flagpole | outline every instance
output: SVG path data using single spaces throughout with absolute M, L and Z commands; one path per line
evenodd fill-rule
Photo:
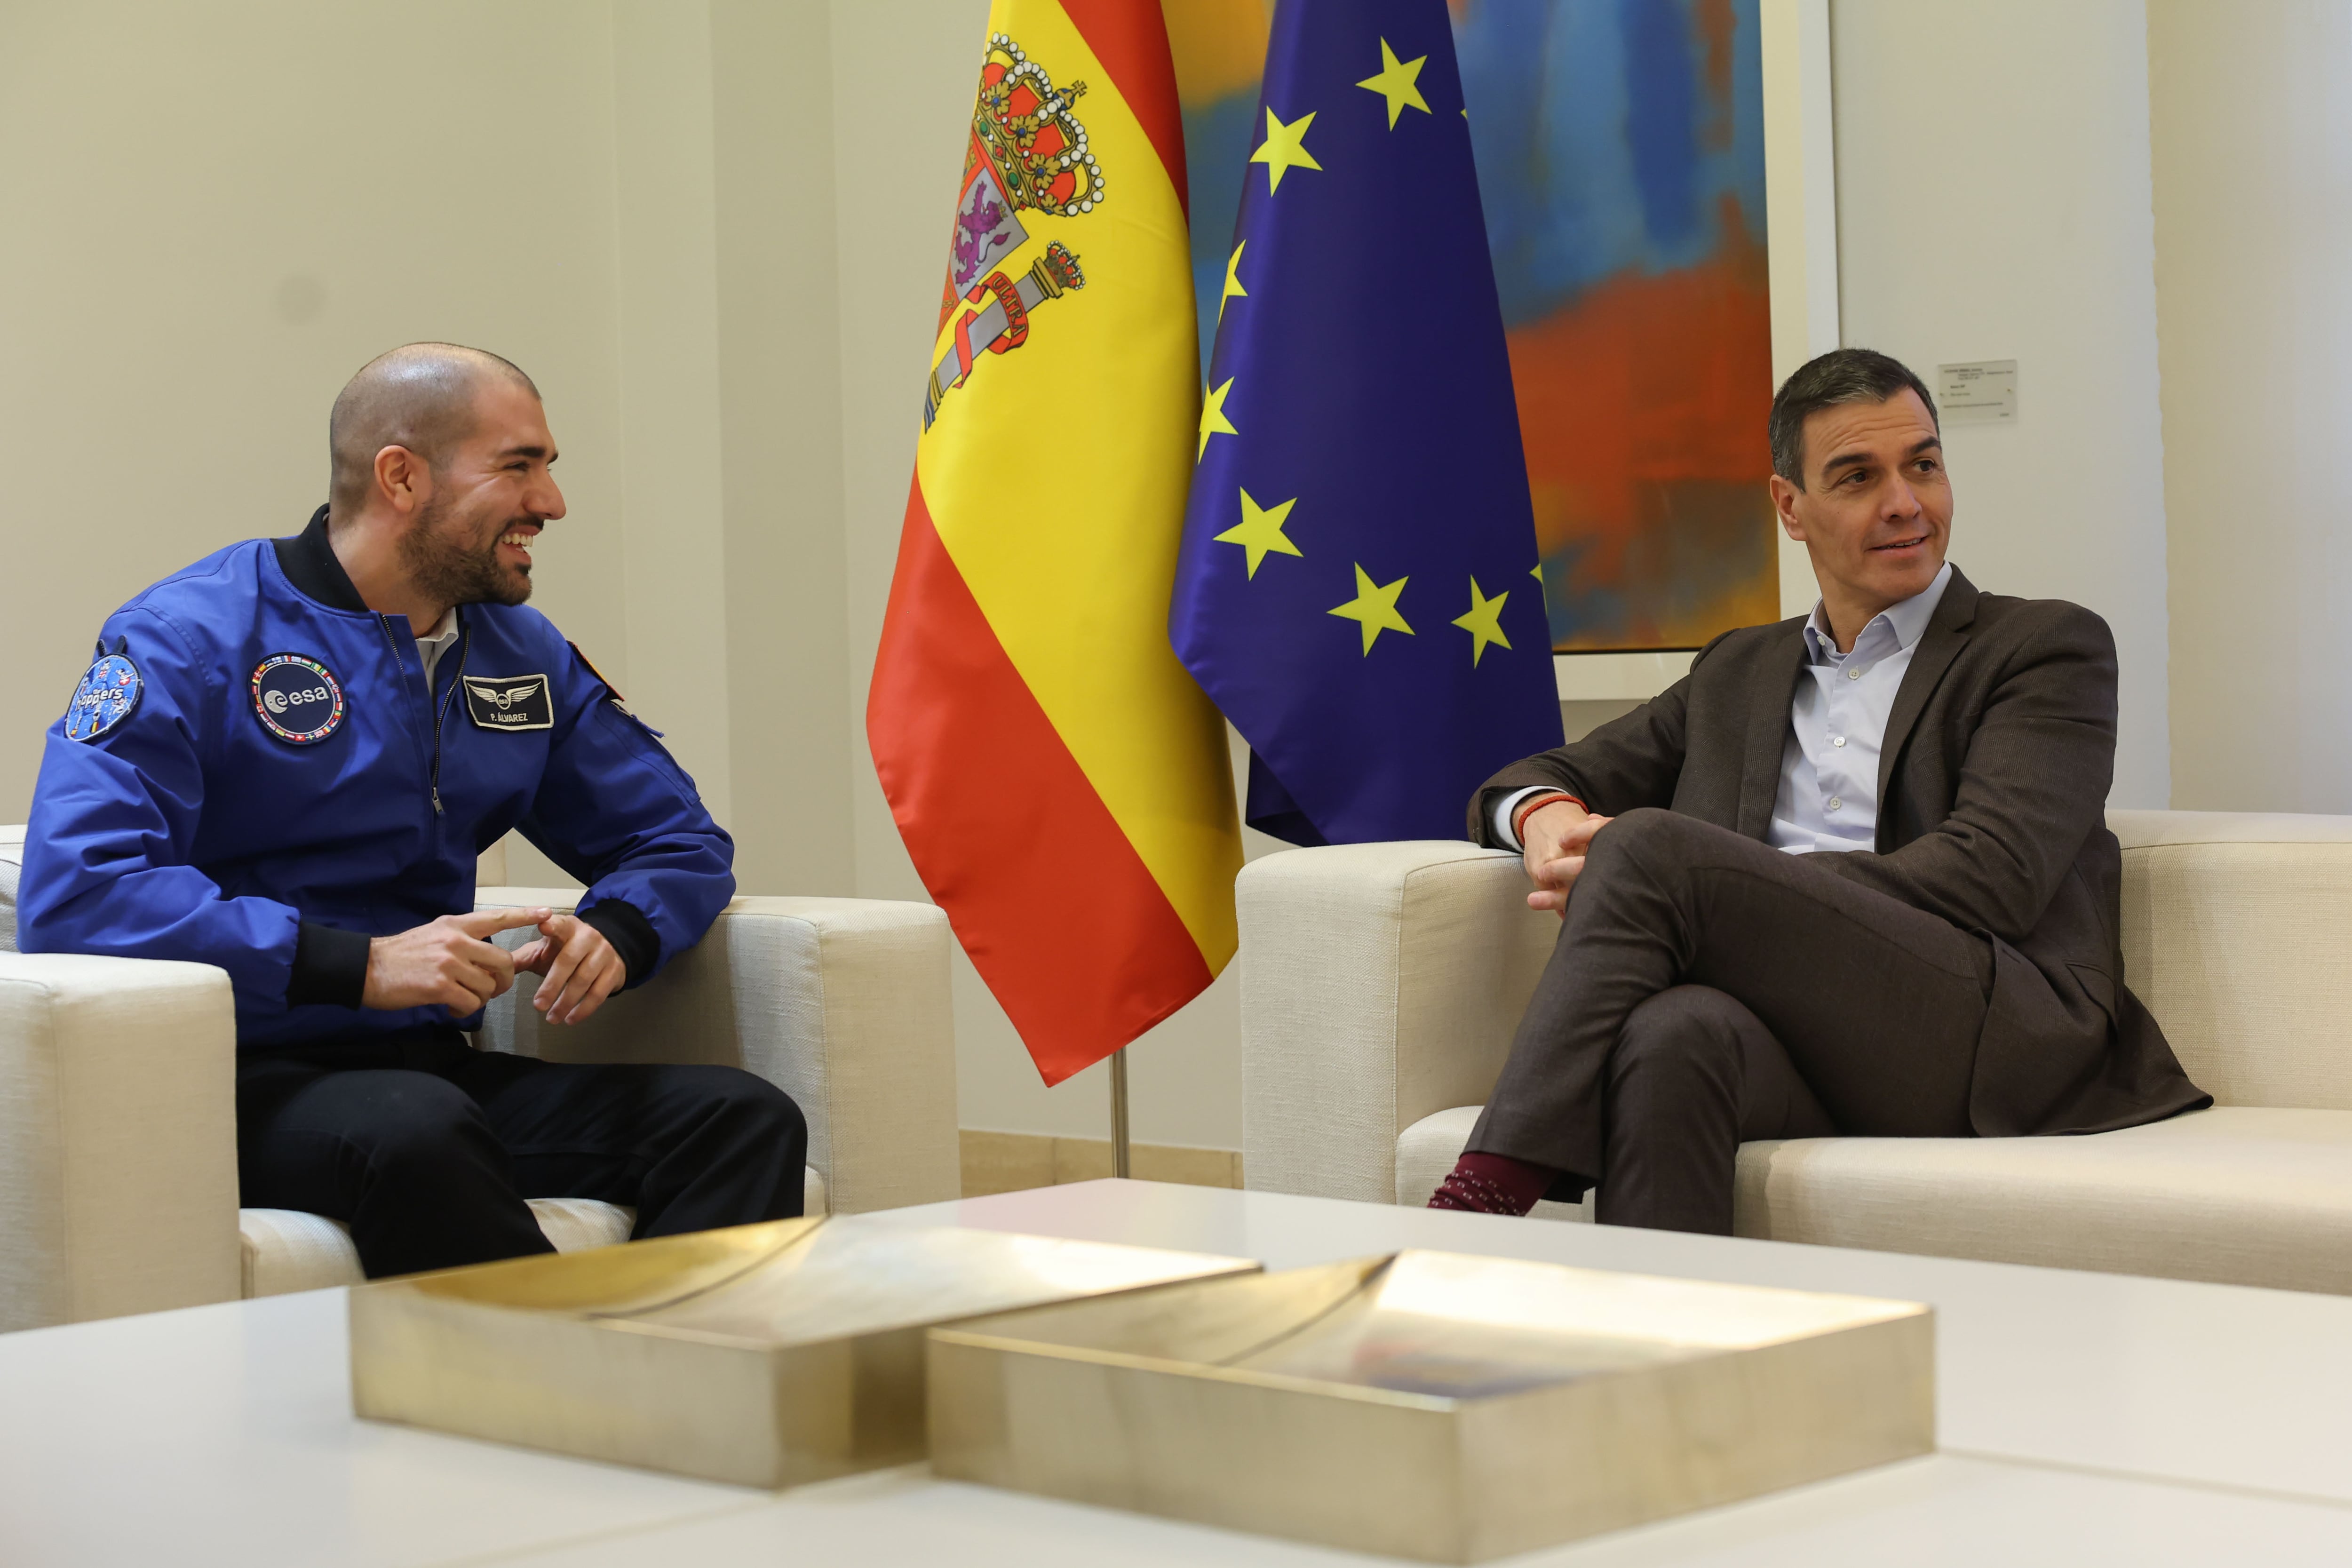
M 1125 1180 L 1131 1175 L 1129 1107 L 1129 1092 L 1126 1049 L 1122 1047 L 1112 1053 L 1110 1059 L 1113 1176 Z

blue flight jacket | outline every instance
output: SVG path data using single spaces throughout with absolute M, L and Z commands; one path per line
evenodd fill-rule
M 429 691 L 408 621 L 369 611 L 329 546 L 323 506 L 300 535 L 233 545 L 146 589 L 106 621 L 95 662 L 63 721 L 48 731 L 21 868 L 17 941 L 22 951 L 184 960 L 216 965 L 231 977 L 240 1047 L 372 1037 L 432 1024 L 479 1025 L 439 1005 L 394 1012 L 361 1009 L 369 940 L 472 909 L 478 854 L 515 828 L 586 887 L 580 915 L 612 941 L 635 986 L 702 937 L 733 894 L 732 842 L 704 808 L 692 780 L 542 614 L 524 606 L 461 605 L 459 639 L 442 657 Z

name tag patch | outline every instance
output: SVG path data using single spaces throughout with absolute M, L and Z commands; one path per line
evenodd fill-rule
M 337 680 L 321 662 L 309 657 L 289 653 L 271 656 L 256 668 L 250 681 L 255 714 L 265 730 L 281 741 L 293 745 L 311 745 L 325 741 L 339 730 L 346 714 L 345 700 Z
M 69 741 L 89 742 L 97 740 L 128 719 L 137 707 L 143 691 L 143 682 L 133 662 L 122 653 L 101 653 L 80 681 L 64 721 L 64 734 Z
M 503 677 L 466 676 L 462 679 L 468 714 L 475 725 L 485 730 L 502 731 L 546 730 L 553 727 L 553 711 L 548 677 L 542 673 Z

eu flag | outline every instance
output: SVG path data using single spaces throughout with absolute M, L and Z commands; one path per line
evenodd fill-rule
M 1528 483 L 1507 353 L 1445 0 L 1283 0 L 1274 18 L 1254 150 L 1224 280 L 1171 611 L 1175 651 L 1253 749 L 1247 820 L 1300 845 L 1460 836 L 1469 795 L 1495 769 L 1561 741 Z

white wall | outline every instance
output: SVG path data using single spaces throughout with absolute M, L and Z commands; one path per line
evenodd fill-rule
M 1985 591 L 2074 600 L 2099 611 L 2114 628 L 2121 664 L 2119 738 L 2112 804 L 2161 808 L 2170 799 L 2165 443 L 2158 402 L 2155 234 L 2151 193 L 2147 22 L 2141 0 L 1834 0 L 1832 21 L 1843 342 L 1893 353 L 1932 382 L 1937 363 L 2013 358 L 2020 362 L 2020 418 L 2013 427 L 1948 425 L 1945 439 L 1958 500 L 1951 557 Z
M 761 672 L 729 659 L 726 603 L 728 528 L 722 499 L 713 63 L 709 7 L 665 4 L 663 0 L 619 0 L 611 6 L 614 47 L 616 314 L 624 483 L 624 579 L 630 679 L 640 690 L 636 700 L 696 779 L 714 816 L 728 825 L 741 820 L 733 798 L 731 699 L 735 689 L 755 686 Z
M 866 755 L 850 688 L 847 585 L 842 494 L 843 432 L 834 167 L 830 152 L 836 123 L 829 71 L 811 68 L 829 54 L 828 6 L 809 0 L 720 0 L 711 6 L 721 502 L 727 521 L 725 595 L 734 803 L 745 887 L 845 897 L 856 891 L 851 794 Z
M 419 337 L 448 337 L 498 349 L 538 376 L 561 444 L 572 515 L 547 541 L 541 602 L 620 679 L 627 679 L 614 304 L 614 58 L 605 12 L 557 0 L 421 0 L 324 6 L 296 0 L 161 6 L 134 0 L 78 0 L 77 5 L 0 6 L 0 577 L 7 594 L 0 637 L 0 821 L 24 820 L 44 729 L 63 710 L 105 615 L 152 579 L 240 538 L 296 531 L 326 494 L 326 410 L 352 370 L 381 349 Z
M 2184 808 L 2352 813 L 2352 497 L 2342 465 L 2352 418 L 2352 9 L 2287 0 L 2150 0 L 2149 14 L 2158 319 L 2163 374 L 2171 606 L 2176 636 L 2171 674 L 2175 805 Z

